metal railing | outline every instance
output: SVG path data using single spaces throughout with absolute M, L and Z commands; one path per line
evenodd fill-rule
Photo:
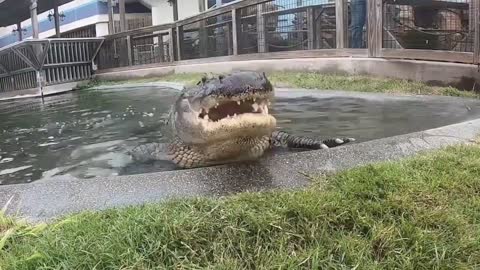
M 45 39 L 27 40 L 11 45 L 0 50 L 0 93 L 10 91 L 32 89 L 39 89 L 43 96 L 42 88 L 47 86 L 90 79 L 93 73 L 93 61 L 99 50 L 103 42 L 103 38 L 61 38 L 57 39 Z
M 215 57 L 221 57 L 229 59 L 250 59 L 283 57 L 352 56 L 412 59 L 455 62 L 473 64 L 480 64 L 480 0 L 366 0 L 366 13 L 364 25 L 360 25 L 360 34 L 351 32 L 354 15 L 354 0 L 244 0 L 225 5 L 173 23 L 146 27 L 106 36 L 98 58 L 98 66 L 100 70 L 149 64 L 160 65 L 169 65 L 177 61 Z M 360 37 L 363 47 L 352 48 L 352 37 Z

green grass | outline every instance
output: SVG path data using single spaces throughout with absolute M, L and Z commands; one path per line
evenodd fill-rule
M 350 170 L 325 178 L 319 177 L 311 187 L 296 191 L 277 191 L 258 193 L 247 193 L 221 199 L 190 199 L 172 201 L 161 204 L 75 215 L 48 225 L 31 226 L 14 222 L 4 217 L 0 222 L 0 269 L 248 269 L 478 269 L 480 265 L 480 145 L 461 145 L 397 162 L 376 164 Z
M 329 75 L 311 72 L 267 72 L 267 76 L 276 87 L 291 87 L 311 89 L 332 90 L 339 90 L 363 92 L 368 92 L 411 95 L 435 95 L 478 98 L 480 97 L 479 93 L 468 91 L 463 91 L 453 87 L 445 87 L 431 86 L 424 83 L 405 80 L 379 78 L 368 76 Z M 159 81 L 164 81 L 184 83 L 188 85 L 193 85 L 197 83 L 204 74 L 200 73 L 180 73 L 178 74 L 172 74 L 159 77 L 137 79 L 126 81 L 128 82 L 141 83 Z M 118 84 L 118 81 L 96 81 L 88 86 L 111 84 Z

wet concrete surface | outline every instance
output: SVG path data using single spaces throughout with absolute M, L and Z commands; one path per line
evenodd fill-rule
M 47 221 L 60 216 L 84 210 L 96 210 L 155 202 L 173 198 L 201 196 L 224 196 L 240 192 L 300 188 L 308 186 L 310 181 L 307 175 L 341 170 L 374 162 L 403 158 L 425 150 L 437 149 L 448 145 L 472 142 L 480 132 L 480 118 L 456 124 L 414 133 L 347 145 L 333 149 L 293 153 L 265 157 L 257 162 L 246 164 L 236 164 L 197 169 L 111 177 L 101 177 L 90 179 L 69 179 L 68 177 L 23 184 L 0 186 L 0 205 L 8 204 L 7 214 L 20 216 L 34 222 Z

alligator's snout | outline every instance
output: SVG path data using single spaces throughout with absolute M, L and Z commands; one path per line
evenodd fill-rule
M 201 120 L 206 120 L 210 122 L 216 122 L 225 119 L 235 118 L 247 114 L 268 115 L 268 107 L 270 104 L 270 100 L 273 96 L 273 88 L 270 82 L 266 77 L 264 73 L 248 72 L 238 72 L 228 76 L 220 76 L 209 81 L 202 80 L 200 90 L 195 97 L 201 100 L 201 104 L 198 116 Z
M 221 76 L 211 79 L 207 83 L 204 79 L 202 83 L 199 95 L 208 96 L 220 96 L 229 98 L 247 95 L 258 95 L 273 93 L 273 86 L 264 73 L 246 71 L 233 73 L 227 76 Z

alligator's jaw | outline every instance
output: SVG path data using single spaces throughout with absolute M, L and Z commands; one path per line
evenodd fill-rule
M 181 140 L 186 144 L 212 144 L 238 137 L 260 137 L 270 134 L 275 128 L 276 124 L 276 120 L 273 116 L 269 114 L 269 104 L 273 94 L 255 94 L 226 97 L 209 97 L 204 99 L 201 106 L 196 109 L 190 107 L 186 112 L 181 112 L 176 116 L 175 127 L 176 133 Z
M 276 119 L 269 112 L 270 99 L 273 93 L 259 93 L 257 94 L 246 94 L 227 97 L 209 97 L 205 103 L 210 105 L 204 106 L 193 114 L 189 114 L 189 130 L 184 126 L 180 127 L 179 138 L 171 146 L 171 160 L 180 167 L 187 168 L 214 165 L 256 159 L 260 157 L 269 146 L 269 139 L 276 126 Z

